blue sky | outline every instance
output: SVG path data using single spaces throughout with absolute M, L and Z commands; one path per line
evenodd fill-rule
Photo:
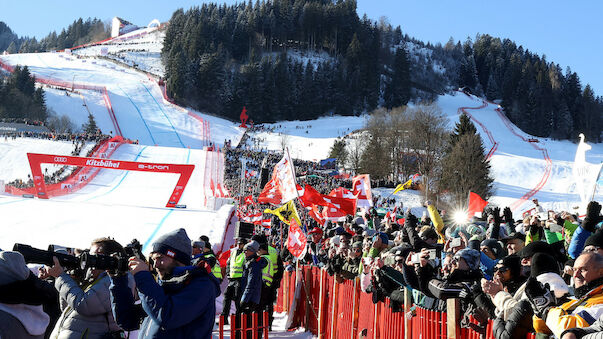
M 579 74 L 583 86 L 590 83 L 597 95 L 603 95 L 603 24 L 601 18 L 603 11 L 603 0 L 582 0 L 573 2 L 554 0 L 543 1 L 515 0 L 500 1 L 394 0 L 358 0 L 358 12 L 361 17 L 365 13 L 374 21 L 385 15 L 393 26 L 401 26 L 403 32 L 420 40 L 445 43 L 450 37 L 463 41 L 468 37 L 474 38 L 477 33 L 510 39 L 539 55 L 545 54 L 548 61 L 560 64 L 564 70 L 568 66 Z M 119 16 L 139 25 L 145 25 L 155 18 L 166 22 L 175 9 L 182 7 L 186 9 L 194 5 L 217 1 L 149 0 L 107 0 L 103 1 L 73 0 L 0 0 L 0 21 L 5 21 L 17 35 L 43 37 L 53 30 L 59 31 L 80 17 L 96 17 L 104 20 Z M 222 1 L 230 4 L 236 1 Z

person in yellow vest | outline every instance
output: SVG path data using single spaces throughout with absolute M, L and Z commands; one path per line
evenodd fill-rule
M 237 237 L 235 247 L 231 248 L 229 257 L 226 264 L 226 269 L 225 276 L 229 281 L 228 285 L 224 294 L 224 300 L 223 309 L 221 315 L 226 316 L 225 324 L 228 324 L 228 315 L 230 314 L 231 304 L 234 300 L 237 313 L 240 311 L 240 299 L 239 290 L 240 282 L 243 272 L 243 266 L 245 262 L 245 256 L 243 249 L 248 240 L 248 239 L 241 237 Z
M 284 270 L 284 266 L 277 250 L 273 247 L 268 245 L 267 237 L 263 235 L 256 235 L 251 238 L 260 244 L 258 255 L 266 259 L 269 264 L 263 268 L 262 275 L 263 285 L 261 295 L 261 300 L 260 305 L 261 309 L 268 312 L 271 326 L 273 319 L 274 302 L 276 301 L 277 292 L 281 282 Z
M 221 283 L 223 278 L 222 271 L 221 267 L 212 249 L 207 236 L 201 236 L 199 241 L 192 241 L 193 255 L 193 261 L 198 263 L 198 260 L 202 260 L 206 262 L 211 268 L 211 272 Z
M 573 277 L 575 290 L 575 299 L 557 306 L 555 295 L 548 289 L 532 278 L 528 280 L 525 292 L 532 306 L 535 315 L 533 325 L 537 333 L 553 334 L 557 338 L 571 338 L 573 329 L 591 326 L 603 313 L 603 256 L 594 252 L 588 252 L 580 255 L 575 261 Z

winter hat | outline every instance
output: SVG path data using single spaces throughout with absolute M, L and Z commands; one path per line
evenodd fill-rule
M 373 241 L 376 241 L 379 237 L 384 245 L 388 245 L 389 239 L 387 234 L 383 232 L 377 232 L 373 237 Z
M 537 253 L 547 253 L 551 252 L 551 249 L 549 244 L 543 241 L 534 241 L 525 246 L 518 254 L 522 259 L 524 258 L 528 258 L 533 256 Z
M 438 239 L 438 235 L 436 231 L 432 228 L 429 226 L 427 226 L 423 228 L 419 235 L 419 236 L 425 240 L 428 239 Z
M 0 254 L 0 286 L 6 285 L 14 282 L 19 281 L 25 280 L 29 277 L 30 271 L 25 262 L 24 258 L 22 254 L 18 252 L 8 251 L 2 251 Z
M 497 240 L 493 239 L 487 239 L 481 242 L 481 246 L 485 246 L 489 248 L 491 252 L 492 251 L 496 258 L 500 258 L 504 253 L 501 245 Z
M 167 233 L 157 238 L 157 239 L 152 246 L 152 253 L 161 253 L 176 260 L 185 265 L 190 265 L 192 250 L 191 241 L 186 232 L 182 227 L 180 229 Z
M 533 255 L 531 262 L 531 268 L 530 272 L 531 276 L 535 278 L 541 274 L 550 272 L 554 273 L 559 274 L 559 267 L 556 260 L 551 256 L 545 253 L 537 253 Z
M 363 247 L 363 243 L 360 241 L 356 241 L 358 242 L 354 242 L 352 245 L 352 248 L 358 248 L 362 249 Z
M 507 241 L 515 239 L 521 240 L 521 241 L 525 242 L 525 234 L 524 234 L 517 232 L 512 232 L 505 240 Z
M 244 250 L 250 250 L 255 253 L 258 251 L 260 246 L 258 242 L 254 240 L 252 240 L 244 246 Z
M 335 246 L 339 246 L 339 245 L 341 241 L 340 236 L 335 236 L 331 238 L 330 239 L 330 243 Z
M 521 258 L 517 255 L 509 255 L 501 260 L 500 263 L 504 266 L 508 268 L 509 268 L 511 275 L 512 279 L 518 278 L 520 276 L 521 272 Z
M 267 237 L 265 235 L 259 234 L 255 234 L 257 235 L 253 235 L 251 239 L 252 241 L 256 241 L 258 244 L 262 244 L 267 243 Z
M 470 270 L 475 270 L 479 268 L 480 260 L 480 254 L 477 250 L 466 248 L 457 252 L 454 256 L 454 258 L 458 260 L 460 258 L 464 259 L 467 264 L 468 265 Z
M 596 247 L 603 248 L 603 231 L 599 230 L 587 238 L 584 247 L 588 246 L 592 246 L 591 245 Z
M 317 227 L 314 228 L 307 233 L 310 234 L 318 234 L 322 235 L 323 234 L 323 230 L 321 228 Z
M 199 241 L 191 241 L 191 245 L 193 248 L 197 248 L 202 249 L 205 247 L 205 242 L 201 240 L 197 240 Z
M 359 216 L 360 217 L 355 218 L 354 221 L 355 224 L 361 226 L 359 225 L 364 225 L 365 223 L 364 219 L 363 218 Z

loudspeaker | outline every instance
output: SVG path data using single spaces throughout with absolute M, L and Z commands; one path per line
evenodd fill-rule
M 269 179 L 270 174 L 268 169 L 266 168 L 261 168 L 260 173 L 260 178 L 259 191 L 261 191 L 265 186 Z
M 240 221 L 238 221 L 236 225 L 235 232 L 235 238 L 239 238 L 240 237 L 244 238 L 249 239 L 253 236 L 255 227 L 254 224 Z

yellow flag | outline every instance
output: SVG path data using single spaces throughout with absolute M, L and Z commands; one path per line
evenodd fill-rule
M 267 213 L 275 215 L 279 217 L 279 219 L 288 225 L 290 224 L 290 220 L 293 219 L 300 225 L 302 224 L 297 212 L 294 202 L 291 200 L 283 205 L 273 210 L 269 209 L 265 209 L 263 213 Z
M 399 184 L 395 189 L 392 194 L 396 194 L 396 193 L 405 189 L 407 189 L 411 186 L 412 182 L 412 179 L 409 179 L 408 181 L 402 184 Z

